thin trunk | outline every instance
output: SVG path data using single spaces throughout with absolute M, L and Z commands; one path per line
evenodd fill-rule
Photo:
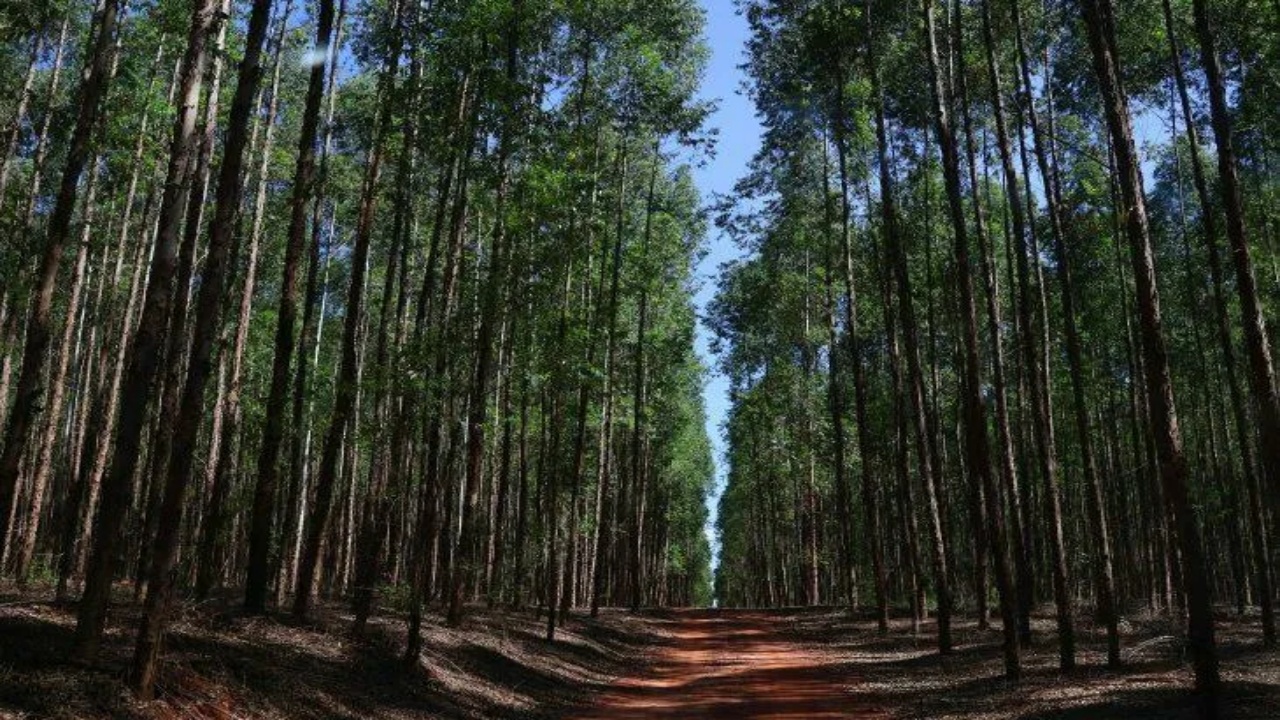
M 339 0 L 334 29 L 334 47 L 339 50 L 328 54 L 329 71 L 324 94 L 326 105 L 318 166 L 312 197 L 306 278 L 302 296 L 302 315 L 299 335 L 296 342 L 298 365 L 293 377 L 290 401 L 290 425 L 292 431 L 288 439 L 287 482 L 283 495 L 285 506 L 280 551 L 275 558 L 276 602 L 282 604 L 287 593 L 291 590 L 304 540 L 300 529 L 307 513 L 303 510 L 310 496 L 308 482 L 313 476 L 311 454 L 314 426 L 312 416 L 316 399 L 307 392 L 311 375 L 318 372 L 329 297 L 329 277 L 334 258 L 334 241 L 337 225 L 337 205 L 327 196 L 329 169 L 333 148 L 337 74 L 343 40 L 346 1 Z M 311 358 L 307 361 L 308 349 L 314 347 Z
M 266 406 L 266 422 L 259 454 L 249 536 L 249 550 L 245 594 L 245 609 L 251 612 L 264 612 L 266 605 L 280 445 L 284 434 L 285 404 L 294 347 L 294 329 L 297 313 L 298 273 L 306 235 L 307 207 L 314 189 L 316 152 L 315 145 L 325 84 L 326 62 L 318 62 L 311 67 L 302 119 L 290 206 L 290 220 L 287 236 L 275 339 L 270 390 Z M 334 0 L 320 0 L 313 52 L 322 52 L 328 57 L 333 26 Z
M 981 396 L 980 355 L 967 232 L 960 180 L 959 162 L 949 116 L 948 101 L 940 74 L 932 0 L 923 0 L 927 56 L 932 82 L 932 102 L 935 128 L 941 151 L 954 236 L 956 273 L 964 322 L 965 390 L 964 408 L 967 460 L 970 471 L 981 477 L 990 473 L 989 448 Z M 945 581 L 947 566 L 944 537 L 938 507 L 941 483 L 936 480 L 925 484 L 934 537 L 935 572 Z M 945 605 L 939 592 L 939 642 L 941 653 L 950 653 L 950 590 Z
M 823 194 L 826 274 L 825 279 L 824 313 L 828 332 L 829 353 L 827 398 L 832 432 L 832 471 L 835 482 L 837 539 L 836 559 L 837 567 L 835 582 L 838 596 L 847 594 L 853 610 L 852 598 L 856 595 L 851 521 L 849 485 L 845 449 L 846 442 L 844 385 L 841 365 L 840 338 L 836 324 L 836 299 L 834 284 L 837 273 L 834 245 L 831 235 L 835 224 L 830 183 L 829 143 L 824 136 L 823 149 Z M 842 232 L 847 233 L 848 203 L 844 151 L 842 144 L 843 131 L 838 129 L 836 141 L 840 166 L 842 218 Z M 838 127 L 844 120 L 839 114 L 842 102 L 836 106 L 831 122 Z M 878 540 L 872 538 L 873 548 L 878 568 L 879 560 Z M 852 328 L 846 318 L 846 333 L 852 332 Z M 862 463 L 867 464 L 870 456 L 863 454 Z M 859 359 L 851 352 L 850 357 L 855 363 Z M 852 300 L 847 292 L 844 298 L 846 302 Z
M 1121 661 L 1119 632 L 1109 528 L 1106 518 L 1103 490 L 1095 461 L 1085 392 L 1082 345 L 1075 306 L 1075 292 L 1062 218 L 1061 192 L 1049 147 L 1053 137 L 1045 138 L 1033 98 L 1029 59 L 1024 36 L 1019 2 L 1015 0 L 1012 6 L 1022 83 L 1023 105 L 1031 126 L 1034 150 L 1046 200 L 1058 269 L 1067 351 L 1067 358 L 1073 396 L 1073 408 L 1085 482 L 1085 500 L 1093 534 L 1092 542 L 1095 548 L 1094 579 L 1098 616 L 1107 629 L 1108 641 L 1108 665 L 1113 668 L 1119 667 Z M 1049 130 L 1054 126 L 1050 103 Z
M 73 352 L 72 345 L 76 330 L 80 304 L 91 247 L 92 231 L 96 209 L 95 198 L 101 165 L 95 161 L 87 183 L 83 225 L 67 303 L 56 368 L 50 382 L 48 406 L 44 429 L 39 441 L 39 451 L 26 504 L 25 519 L 15 561 L 15 573 L 21 583 L 27 580 L 44 511 L 45 497 L 53 468 L 55 447 L 62 419 L 68 369 Z
M 495 206 L 496 220 L 488 253 L 488 275 L 484 283 L 479 329 L 476 338 L 476 355 L 467 412 L 467 441 L 464 482 L 458 543 L 453 563 L 446 623 L 455 627 L 461 624 L 465 596 L 468 588 L 474 581 L 478 563 L 478 518 L 489 395 L 494 330 L 500 323 L 502 289 L 505 285 L 506 235 L 506 201 L 509 188 L 508 169 L 516 118 L 520 105 L 518 98 L 512 98 L 513 107 L 507 107 L 498 154 L 498 173 Z M 513 90 L 517 82 L 519 69 L 518 63 L 522 2 L 517 0 L 506 34 L 506 81 Z
M 983 0 L 983 21 L 988 71 L 994 110 L 997 141 L 1004 176 L 1012 230 L 1018 282 L 1017 306 L 1023 366 L 1028 379 L 1032 419 L 1039 473 L 1045 485 L 1045 499 L 1048 511 L 1049 541 L 1059 641 L 1059 664 L 1063 670 L 1071 669 L 1075 663 L 1074 622 L 1067 573 L 1061 511 L 1061 495 L 1058 479 L 1058 466 L 1051 420 L 1047 360 L 1040 351 L 1036 336 L 1037 318 L 1033 317 L 1034 303 L 1030 266 L 1032 250 L 1027 239 L 1031 232 L 1025 212 L 1023 187 L 1015 166 L 1005 117 L 1003 90 L 990 21 L 989 0 Z
M 56 105 L 63 62 L 67 48 L 66 43 L 67 31 L 70 18 L 69 14 L 64 20 L 54 57 L 50 80 L 46 92 L 45 113 L 37 137 L 32 159 L 32 169 L 23 221 L 23 226 L 28 233 L 34 234 L 36 226 L 35 219 L 40 202 L 44 176 L 45 165 L 50 147 L 50 140 L 54 121 L 58 114 Z M 108 85 L 114 77 L 119 57 L 119 49 L 121 38 L 117 36 L 112 54 L 112 62 L 107 81 Z
M 591 617 L 597 617 L 606 591 L 608 572 L 607 565 L 612 557 L 615 545 L 617 516 L 610 510 L 616 505 L 610 501 L 610 486 L 614 473 L 611 463 L 612 455 L 612 430 L 614 410 L 613 394 L 618 338 L 619 290 L 622 270 L 626 220 L 626 196 L 628 163 L 626 136 L 619 141 L 618 160 L 618 190 L 608 303 L 608 324 L 605 359 L 603 399 L 603 413 L 601 423 L 597 470 L 597 522 L 595 531 L 591 607 Z
M 545 636 L 548 642 L 554 642 L 557 623 L 556 611 L 562 581 L 563 569 L 560 553 L 560 467 L 560 440 L 564 423 L 564 402 L 558 391 L 551 401 L 553 409 L 551 415 L 547 453 L 540 455 L 539 492 L 543 493 L 542 485 L 546 485 L 544 501 L 545 505 L 546 562 L 544 584 L 544 598 L 547 616 Z M 556 335 L 556 347 L 565 348 L 567 343 L 569 307 L 571 303 L 575 259 L 571 256 L 565 266 Z M 556 389 L 566 384 L 567 352 L 555 360 L 552 384 Z M 544 417 L 543 426 L 548 424 Z
M 878 629 L 882 634 L 888 631 L 889 605 L 884 547 L 881 535 L 881 511 L 876 502 L 876 469 L 872 459 L 876 456 L 868 411 L 867 373 L 863 353 L 863 341 L 860 335 L 858 304 L 852 246 L 852 210 L 849 197 L 848 146 L 844 112 L 844 83 L 842 78 L 841 83 L 839 114 L 835 121 L 836 131 L 835 135 L 840 183 L 840 272 L 843 283 L 845 336 L 848 358 L 853 377 L 855 421 L 861 468 L 861 497 L 871 549 Z M 838 349 L 833 345 L 833 376 Z M 851 551 L 852 535 L 847 543 Z
M 41 378 L 51 339 L 53 302 L 62 256 L 71 235 L 71 224 L 79 191 L 80 176 L 91 157 L 91 140 L 103 113 L 103 104 L 111 81 L 117 20 L 120 7 L 120 0 L 106 0 L 95 22 L 95 32 L 89 48 L 77 99 L 75 125 L 69 142 L 59 189 L 48 223 L 34 287 L 17 383 L 14 388 L 15 399 L 5 427 L 3 450 L 0 454 L 0 555 L 8 549 L 10 508 L 14 505 L 19 472 L 43 393 Z M 54 71 L 60 68 L 62 52 L 60 43 Z
M 35 79 L 45 45 L 43 33 L 39 33 L 33 42 L 28 66 L 13 114 L 8 124 L 3 153 L 0 157 L 0 210 L 4 207 L 7 196 L 8 183 L 11 176 L 12 162 L 17 155 L 19 143 L 21 139 L 23 125 L 33 93 Z M 68 18 L 64 18 L 64 26 L 68 22 L 70 13 L 68 13 Z
M 987 220 L 979 191 L 976 151 L 970 111 L 970 99 L 966 73 L 962 67 L 958 81 L 961 103 L 970 183 L 974 206 L 975 230 L 979 248 L 979 263 L 986 293 L 985 308 L 991 336 L 997 433 L 999 438 L 1001 483 L 1007 492 L 1016 479 L 1005 392 L 1004 363 L 998 302 L 998 287 L 991 260 Z M 989 469 L 979 473 L 978 491 L 981 497 L 982 514 L 986 520 L 985 539 L 990 546 L 994 566 L 1001 615 L 1006 676 L 1012 680 L 1020 678 L 1020 641 L 1018 635 L 1018 597 L 1010 557 L 1009 539 L 1004 516 L 1004 493 Z M 957 40 L 956 51 L 962 61 L 964 57 L 962 27 L 955 30 Z M 960 24 L 960 2 L 956 1 L 956 25 Z M 990 38 L 983 35 L 990 52 Z M 980 586 L 977 591 L 986 593 L 985 587 Z M 969 274 L 962 267 L 960 274 Z
M 217 14 L 211 27 L 219 28 L 208 71 L 209 88 L 202 120 L 197 155 L 192 170 L 183 233 L 180 245 L 178 270 L 162 362 L 165 372 L 157 387 L 159 395 L 150 450 L 149 494 L 136 574 L 135 595 L 140 596 L 146 589 L 153 540 L 161 520 L 159 516 L 165 487 L 158 481 L 165 476 L 172 450 L 172 425 L 164 420 L 178 415 L 186 360 L 187 319 L 196 267 L 200 232 L 208 188 L 209 168 L 214 150 L 227 24 L 220 19 L 230 11 L 219 3 L 214 10 Z
M 1195 24 L 1200 46 L 1201 62 L 1205 73 L 1218 162 L 1219 189 L 1227 220 L 1226 227 L 1241 308 L 1241 320 L 1250 370 L 1250 384 L 1259 418 L 1259 445 L 1266 484 L 1264 490 L 1272 500 L 1272 514 L 1280 512 L 1280 398 L 1277 394 L 1268 328 L 1258 290 L 1245 221 L 1243 196 L 1237 163 L 1231 113 L 1227 100 L 1224 75 L 1219 58 L 1206 0 L 1193 0 Z M 1258 539 L 1259 572 L 1258 577 L 1264 640 L 1266 647 L 1276 646 L 1274 603 L 1265 525 L 1255 529 Z M 1262 522 L 1263 508 L 1254 507 L 1253 513 L 1256 524 Z M 1216 237 L 1207 237 L 1206 242 L 1216 243 Z M 1198 147 L 1193 143 L 1192 154 L 1198 153 Z M 1259 494 L 1250 487 L 1251 494 Z
M 292 611 L 295 617 L 304 618 L 310 607 L 312 586 L 323 539 L 327 528 L 339 454 L 348 423 L 352 421 L 359 386 L 357 376 L 359 365 L 357 342 L 363 317 L 364 287 L 377 204 L 383 153 L 383 142 L 390 129 L 392 100 L 401 52 L 400 7 L 397 3 L 392 11 L 389 59 L 381 82 L 379 112 L 375 120 L 375 133 L 365 169 L 364 184 L 350 262 L 351 276 L 346 302 L 342 343 L 342 354 L 333 409 L 317 475 L 314 502 L 304 530 L 304 544 L 298 567 Z
M 1120 188 L 1126 210 L 1125 222 L 1137 292 L 1144 374 L 1161 483 L 1176 526 L 1183 567 L 1189 614 L 1189 641 L 1203 716 L 1216 717 L 1220 679 L 1216 646 L 1212 602 L 1200 529 L 1190 498 L 1189 473 L 1182 444 L 1165 341 L 1140 166 L 1134 141 L 1128 100 L 1121 85 L 1113 13 L 1109 0 L 1080 0 L 1095 71 L 1103 97 L 1104 110 L 1117 167 Z
M 646 463 L 644 448 L 646 437 L 646 346 L 648 327 L 649 295 L 648 283 L 642 279 L 638 309 L 633 396 L 632 456 L 631 461 L 632 505 L 631 546 L 629 551 L 631 592 L 630 605 L 633 610 L 639 609 L 644 602 L 644 570 L 642 557 L 643 543 Z M 654 197 L 660 159 L 659 149 L 655 143 L 653 165 L 648 185 L 645 224 L 639 271 L 642 278 L 648 269 L 653 216 L 655 212 Z
M 255 0 L 249 20 L 245 55 L 239 69 L 239 75 L 228 124 L 222 165 L 220 169 L 213 222 L 196 305 L 187 371 L 173 428 L 171 461 L 167 464 L 161 514 L 157 532 L 143 619 L 139 627 L 132 671 L 133 686 L 141 699 L 153 698 L 162 638 L 174 588 L 178 546 L 187 487 L 193 473 L 198 435 L 203 417 L 205 387 L 213 366 L 212 359 L 220 324 L 224 288 L 240 247 L 234 227 L 243 189 L 242 171 L 254 100 L 262 73 L 260 59 L 270 13 L 271 0 Z M 198 18 L 201 23 L 217 22 L 203 19 L 219 12 L 220 0 L 206 0 Z
M 376 385 L 373 406 L 375 426 L 374 454 L 370 464 L 368 487 L 363 505 L 364 520 L 358 536 L 359 553 L 363 561 L 356 567 L 353 603 L 354 620 L 352 631 L 355 636 L 362 634 L 372 608 L 375 586 L 383 567 L 383 538 L 389 531 L 390 493 L 399 493 L 402 460 L 388 451 L 403 447 L 403 417 L 396 409 L 403 407 L 402 392 L 391 393 L 385 378 Z M 421 68 L 416 47 L 411 46 L 408 53 L 411 60 L 406 99 L 406 118 L 402 132 L 403 146 L 397 165 L 396 186 L 396 205 L 385 273 L 374 358 L 375 370 L 386 375 L 400 368 L 390 360 L 393 353 L 398 357 L 403 339 L 402 328 L 407 299 L 407 271 L 413 166 L 418 119 L 414 116 L 417 110 Z M 392 428 L 391 434 L 383 434 L 384 425 Z M 391 324 L 395 325 L 394 337 L 389 339 Z M 415 11 L 409 22 L 417 24 Z
M 244 363 L 256 284 L 262 226 L 265 215 L 266 191 L 269 180 L 270 161 L 274 145 L 275 123 L 279 106 L 279 90 L 284 33 L 292 4 L 289 0 L 277 21 L 272 62 L 272 78 L 266 115 L 262 122 L 266 127 L 260 153 L 252 225 L 249 235 L 249 247 L 243 275 L 233 342 L 230 375 L 222 401 L 224 422 L 223 439 L 213 460 L 211 490 L 205 522 L 201 526 L 195 594 L 197 598 L 205 597 L 222 571 L 220 551 L 225 520 L 225 503 L 230 490 L 235 450 L 243 414 L 241 399 L 244 377 Z
M 193 8 L 187 47 L 180 67 L 177 100 L 178 105 L 157 224 L 157 234 L 150 264 L 147 288 L 137 332 L 128 354 L 115 437 L 115 453 L 109 472 L 103 479 L 94 527 L 94 542 L 84 592 L 79 608 L 74 655 L 82 662 L 94 661 L 102 636 L 124 519 L 140 454 L 140 444 L 160 360 L 173 299 L 173 280 L 176 267 L 180 227 L 190 189 L 191 167 L 196 151 L 196 124 L 205 67 L 208 60 L 209 32 L 213 25 L 216 6 L 206 3 Z

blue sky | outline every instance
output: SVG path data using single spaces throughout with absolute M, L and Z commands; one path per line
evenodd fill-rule
M 700 94 L 702 98 L 718 101 L 718 108 L 710 120 L 710 125 L 719 129 L 719 140 L 715 158 L 693 172 L 704 201 L 709 202 L 716 193 L 729 193 L 738 178 L 745 174 L 748 163 L 759 145 L 761 129 L 756 117 L 754 105 L 740 90 L 744 75 L 738 66 L 741 62 L 748 33 L 746 21 L 736 13 L 733 0 L 699 0 L 707 13 L 706 34 L 711 56 Z M 718 562 L 719 549 L 714 534 L 714 525 L 719 495 L 723 488 L 726 467 L 721 427 L 729 409 L 727 380 L 715 370 L 715 359 L 709 350 L 710 331 L 700 321 L 697 338 L 697 350 L 706 365 L 713 370 L 704 392 L 707 412 L 707 430 L 712 439 L 717 468 L 716 489 L 708 501 L 711 514 L 707 531 L 713 546 L 713 564 Z M 713 228 L 708 241 L 708 253 L 698 269 L 701 288 L 695 300 L 701 317 L 714 296 L 716 275 L 721 264 L 736 257 L 739 251 L 732 241 Z

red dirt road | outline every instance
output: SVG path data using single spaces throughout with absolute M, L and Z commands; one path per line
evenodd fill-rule
M 889 715 L 854 696 L 849 688 L 857 681 L 839 661 L 788 637 L 787 628 L 777 616 L 747 612 L 691 611 L 676 613 L 661 623 L 665 636 L 648 667 L 612 685 L 578 720 L 717 719 L 822 720 L 854 718 L 885 718 Z

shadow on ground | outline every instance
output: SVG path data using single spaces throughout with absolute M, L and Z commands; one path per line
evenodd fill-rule
M 136 703 L 124 685 L 137 618 L 137 607 L 122 603 L 114 607 L 99 663 L 91 669 L 67 663 L 75 624 L 74 608 L 10 597 L 0 607 L 0 718 L 226 718 L 273 717 L 327 720 L 366 718 L 484 718 L 518 720 L 559 717 L 631 667 L 646 646 L 641 623 L 623 613 L 605 612 L 600 620 L 574 617 L 552 645 L 543 640 L 543 623 L 531 612 L 473 610 L 462 629 L 445 629 L 441 618 L 429 613 L 424 622 L 424 650 L 417 665 L 403 663 L 404 620 L 388 610 L 371 622 L 365 637 L 356 641 L 349 634 L 350 618 L 337 606 L 321 606 L 313 622 L 298 625 L 284 615 L 247 616 L 238 612 L 234 597 L 187 608 L 167 638 L 158 702 Z
M 543 640 L 543 622 L 533 613 L 473 609 L 463 628 L 448 629 L 437 614 L 425 617 L 423 651 L 416 665 L 402 663 L 405 618 L 383 607 L 362 639 L 352 639 L 343 605 L 321 604 L 312 623 L 297 624 L 284 615 L 245 616 L 232 595 L 183 609 L 167 641 L 160 701 L 137 704 L 124 686 L 137 619 L 137 606 L 123 602 L 114 607 L 100 663 L 92 669 L 66 663 L 74 627 L 74 610 L 14 595 L 0 595 L 0 718 L 304 718 L 318 720 L 368 718 L 482 718 L 498 720 L 749 720 L 833 720 L 837 718 L 961 720 L 1190 720 L 1197 715 L 1191 677 L 1178 629 L 1160 618 L 1129 618 L 1124 637 L 1125 668 L 1117 672 L 1104 669 L 1105 645 L 1099 629 L 1083 617 L 1078 628 L 1078 669 L 1059 672 L 1051 608 L 1034 617 L 1034 643 L 1023 652 L 1024 680 L 1016 686 L 1003 680 L 999 628 L 980 629 L 971 619 L 954 623 L 955 651 L 943 657 L 936 652 L 931 621 L 914 633 L 908 620 L 894 620 L 887 635 L 878 633 L 873 618 L 833 610 L 605 612 L 598 621 L 574 616 L 553 645 Z M 1280 653 L 1262 649 L 1257 618 L 1222 615 L 1218 619 L 1224 682 L 1223 719 L 1274 720 L 1280 717 Z

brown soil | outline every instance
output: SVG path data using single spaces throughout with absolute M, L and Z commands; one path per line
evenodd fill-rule
M 887 713 L 855 694 L 847 674 L 837 658 L 802 642 L 776 614 L 742 612 L 688 611 L 653 620 L 665 639 L 645 672 L 616 683 L 575 720 L 639 720 L 649 718 L 675 720 L 758 718 L 820 720 L 843 718 L 888 718 Z

